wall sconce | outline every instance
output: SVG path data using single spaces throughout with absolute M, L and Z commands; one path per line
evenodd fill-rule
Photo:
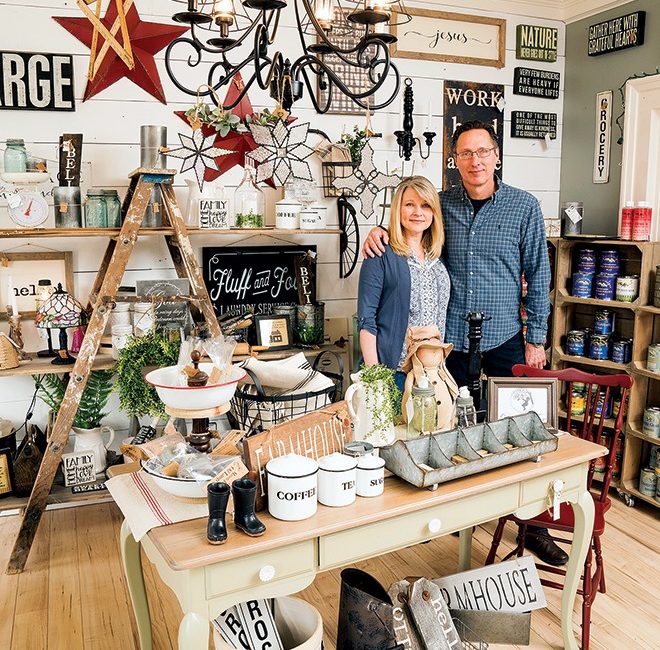
M 430 154 L 430 148 L 436 133 L 429 131 L 424 131 L 423 134 L 426 145 L 426 156 L 424 154 L 421 141 L 413 135 L 413 98 L 412 81 L 409 77 L 404 80 L 403 117 L 403 130 L 398 130 L 394 132 L 399 148 L 399 156 L 403 158 L 407 161 L 411 160 L 412 152 L 417 144 L 419 148 L 419 153 L 422 159 L 427 159 Z M 430 120 L 430 108 L 428 119 Z
M 75 359 L 69 355 L 68 346 L 67 328 L 81 325 L 81 315 L 84 310 L 81 304 L 63 289 L 61 283 L 58 283 L 57 290 L 39 307 L 35 320 L 36 327 L 46 329 L 59 329 L 59 349 L 56 356 L 51 363 L 57 365 L 66 365 L 75 363 Z

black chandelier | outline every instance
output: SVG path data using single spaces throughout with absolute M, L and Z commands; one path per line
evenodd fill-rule
M 165 51 L 166 69 L 172 81 L 181 92 L 198 97 L 208 97 L 217 105 L 217 90 L 229 82 L 238 71 L 242 73 L 244 86 L 234 102 L 223 107 L 228 110 L 238 105 L 253 84 L 268 92 L 287 112 L 302 95 L 305 87 L 317 113 L 325 113 L 329 110 L 334 92 L 345 95 L 361 108 L 373 111 L 388 106 L 398 94 L 400 83 L 399 71 L 390 58 L 389 45 L 397 40 L 388 30 L 388 25 L 408 22 L 411 18 L 400 0 L 289 0 L 294 6 L 297 29 L 303 53 L 293 61 L 279 51 L 269 52 L 278 31 L 281 10 L 287 6 L 287 0 L 173 0 L 187 4 L 187 10 L 173 14 L 173 21 L 190 25 L 190 32 L 174 40 Z M 190 78 L 190 71 L 199 66 L 205 70 L 207 76 L 192 88 L 180 80 Z M 329 57 L 350 73 L 341 76 L 328 64 Z M 360 88 L 352 87 L 343 76 L 353 77 L 356 72 L 361 78 Z M 315 92 L 315 86 L 324 91 L 324 101 L 320 105 Z M 253 45 L 251 52 L 245 47 L 240 58 L 239 47 Z M 213 61 L 204 62 L 206 52 Z M 233 54 L 237 61 L 228 60 Z

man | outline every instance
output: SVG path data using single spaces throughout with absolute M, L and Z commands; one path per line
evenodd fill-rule
M 448 309 L 445 340 L 454 344 L 454 352 L 447 358 L 447 366 L 459 386 L 467 384 L 468 342 L 468 325 L 464 318 L 470 312 L 482 312 L 490 319 L 484 322 L 481 346 L 483 371 L 490 376 L 511 376 L 511 367 L 519 362 L 542 369 L 546 361 L 544 347 L 547 331 L 550 273 L 543 219 L 538 202 L 531 194 L 503 183 L 495 174 L 499 153 L 496 133 L 490 124 L 473 120 L 457 127 L 452 139 L 453 156 L 463 183 L 440 193 L 445 232 L 445 247 L 443 255 L 451 281 L 451 291 Z M 538 529 L 526 540 L 526 546 L 547 563 L 559 566 L 568 562 L 568 555 L 548 537 L 546 529 Z M 377 227 L 371 231 L 363 247 L 363 255 L 380 255 L 388 233 Z M 526 299 L 527 321 L 526 341 L 523 337 L 520 315 L 521 276 L 524 271 L 528 286 Z

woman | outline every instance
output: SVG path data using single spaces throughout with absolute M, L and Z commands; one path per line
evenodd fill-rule
M 361 352 L 366 365 L 382 364 L 399 371 L 405 356 L 405 334 L 409 326 L 437 325 L 444 340 L 446 313 L 450 290 L 449 275 L 440 257 L 444 240 L 444 234 L 438 192 L 428 180 L 420 175 L 406 179 L 398 186 L 393 197 L 388 228 L 389 243 L 383 256 L 364 259 L 360 273 L 358 297 L 358 322 Z M 402 386 L 405 375 L 399 372 L 395 377 L 398 387 Z

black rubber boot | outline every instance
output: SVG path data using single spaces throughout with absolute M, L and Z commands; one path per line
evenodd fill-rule
M 260 536 L 265 532 L 266 528 L 264 524 L 258 519 L 255 513 L 256 483 L 249 479 L 244 478 L 236 480 L 232 484 L 232 490 L 234 502 L 234 522 L 237 527 L 249 536 L 254 537 Z
M 227 538 L 227 532 L 225 520 L 226 511 L 230 493 L 229 485 L 223 482 L 213 482 L 208 484 L 207 489 L 209 516 L 207 530 L 207 539 L 209 543 L 216 545 L 223 544 Z
M 384 650 L 404 647 L 397 644 L 393 626 L 393 608 L 391 600 L 387 592 L 377 580 L 370 575 L 358 569 L 349 568 L 342 571 L 337 640 L 337 650 Z

